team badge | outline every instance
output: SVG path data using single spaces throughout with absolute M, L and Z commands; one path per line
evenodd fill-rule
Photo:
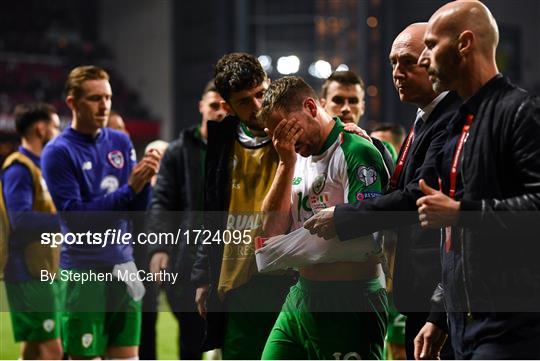
M 93 341 L 93 335 L 89 333 L 85 333 L 81 338 L 81 342 L 83 347 L 85 348 L 89 348 Z
M 377 179 L 378 176 L 376 170 L 372 167 L 361 166 L 358 168 L 357 175 L 358 179 L 367 187 L 375 183 Z
M 55 324 L 54 320 L 50 319 L 46 319 L 43 323 L 43 328 L 46 332 L 50 333 L 49 332 L 53 331 Z
M 104 177 L 101 182 L 100 185 L 100 189 L 105 190 L 106 190 L 107 194 L 111 193 L 115 191 L 119 188 L 119 181 L 116 177 L 112 175 L 107 175 L 109 176 Z
M 108 159 L 112 166 L 118 169 L 122 169 L 124 166 L 124 158 L 122 153 L 118 150 L 115 150 L 108 153 Z
M 317 195 L 321 193 L 324 188 L 326 179 L 326 174 L 321 174 L 315 178 L 312 184 L 312 188 L 313 192 Z

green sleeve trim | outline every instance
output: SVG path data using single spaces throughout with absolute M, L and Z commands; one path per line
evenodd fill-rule
M 240 125 L 242 129 L 247 136 L 251 138 L 255 138 L 255 136 L 253 134 L 246 125 L 242 122 L 240 122 Z
M 394 164 L 397 163 L 398 158 L 398 154 L 397 151 L 394 146 L 390 143 L 386 141 L 381 141 L 389 152 L 390 152 Z
M 325 141 L 321 150 L 315 155 L 319 155 L 323 153 L 332 146 L 339 135 L 342 131 L 344 127 L 344 125 L 340 119 L 338 118 L 340 117 L 334 117 L 334 119 L 335 123 L 329 135 Z

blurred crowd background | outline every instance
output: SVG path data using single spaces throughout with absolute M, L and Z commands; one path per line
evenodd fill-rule
M 122 115 L 135 146 L 139 149 L 150 140 L 158 138 L 169 140 L 175 138 L 179 130 L 200 121 L 197 106 L 201 91 L 213 74 L 213 65 L 223 54 L 233 51 L 249 52 L 257 56 L 270 76 L 275 79 L 286 74 L 302 75 L 313 87 L 319 88 L 324 78 L 337 69 L 350 69 L 361 75 L 366 85 L 366 113 L 359 124 L 368 130 L 380 122 L 405 123 L 413 117 L 414 108 L 400 103 L 392 83 L 388 54 L 392 40 L 404 27 L 413 22 L 428 20 L 433 11 L 447 1 L 441 0 L 189 0 L 99 0 L 93 1 L 71 0 L 17 0 L 3 3 L 0 13 L 0 161 L 16 147 L 16 138 L 12 113 L 15 103 L 40 100 L 52 103 L 58 108 L 64 127 L 69 121 L 70 114 L 64 103 L 63 84 L 70 69 L 77 65 L 94 64 L 105 68 L 112 75 L 111 83 L 114 91 L 113 109 Z M 540 0 L 484 0 L 499 22 L 501 37 L 498 56 L 500 70 L 521 86 L 540 94 Z

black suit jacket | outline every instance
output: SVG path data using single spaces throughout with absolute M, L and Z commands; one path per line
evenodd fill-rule
M 462 102 L 455 93 L 451 92 L 439 102 L 414 139 L 395 190 L 378 198 L 366 200 L 353 204 L 336 205 L 334 218 L 337 234 L 342 241 L 353 239 L 379 230 L 396 228 L 398 236 L 393 282 L 394 286 L 394 300 L 399 312 L 429 312 L 431 308 L 430 299 L 434 289 L 440 280 L 441 270 L 439 251 L 440 231 L 426 230 L 419 227 L 416 202 L 423 195 L 418 186 L 418 180 L 422 178 L 438 190 L 438 181 L 435 166 L 436 156 L 446 139 L 446 125 Z

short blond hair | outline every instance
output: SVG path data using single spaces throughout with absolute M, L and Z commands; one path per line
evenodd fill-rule
M 86 66 L 80 66 L 72 69 L 68 76 L 65 86 L 65 90 L 66 96 L 73 96 L 74 98 L 78 98 L 81 96 L 82 84 L 84 81 L 91 80 L 109 80 L 109 74 L 103 69 L 99 67 L 92 65 L 88 65 Z

